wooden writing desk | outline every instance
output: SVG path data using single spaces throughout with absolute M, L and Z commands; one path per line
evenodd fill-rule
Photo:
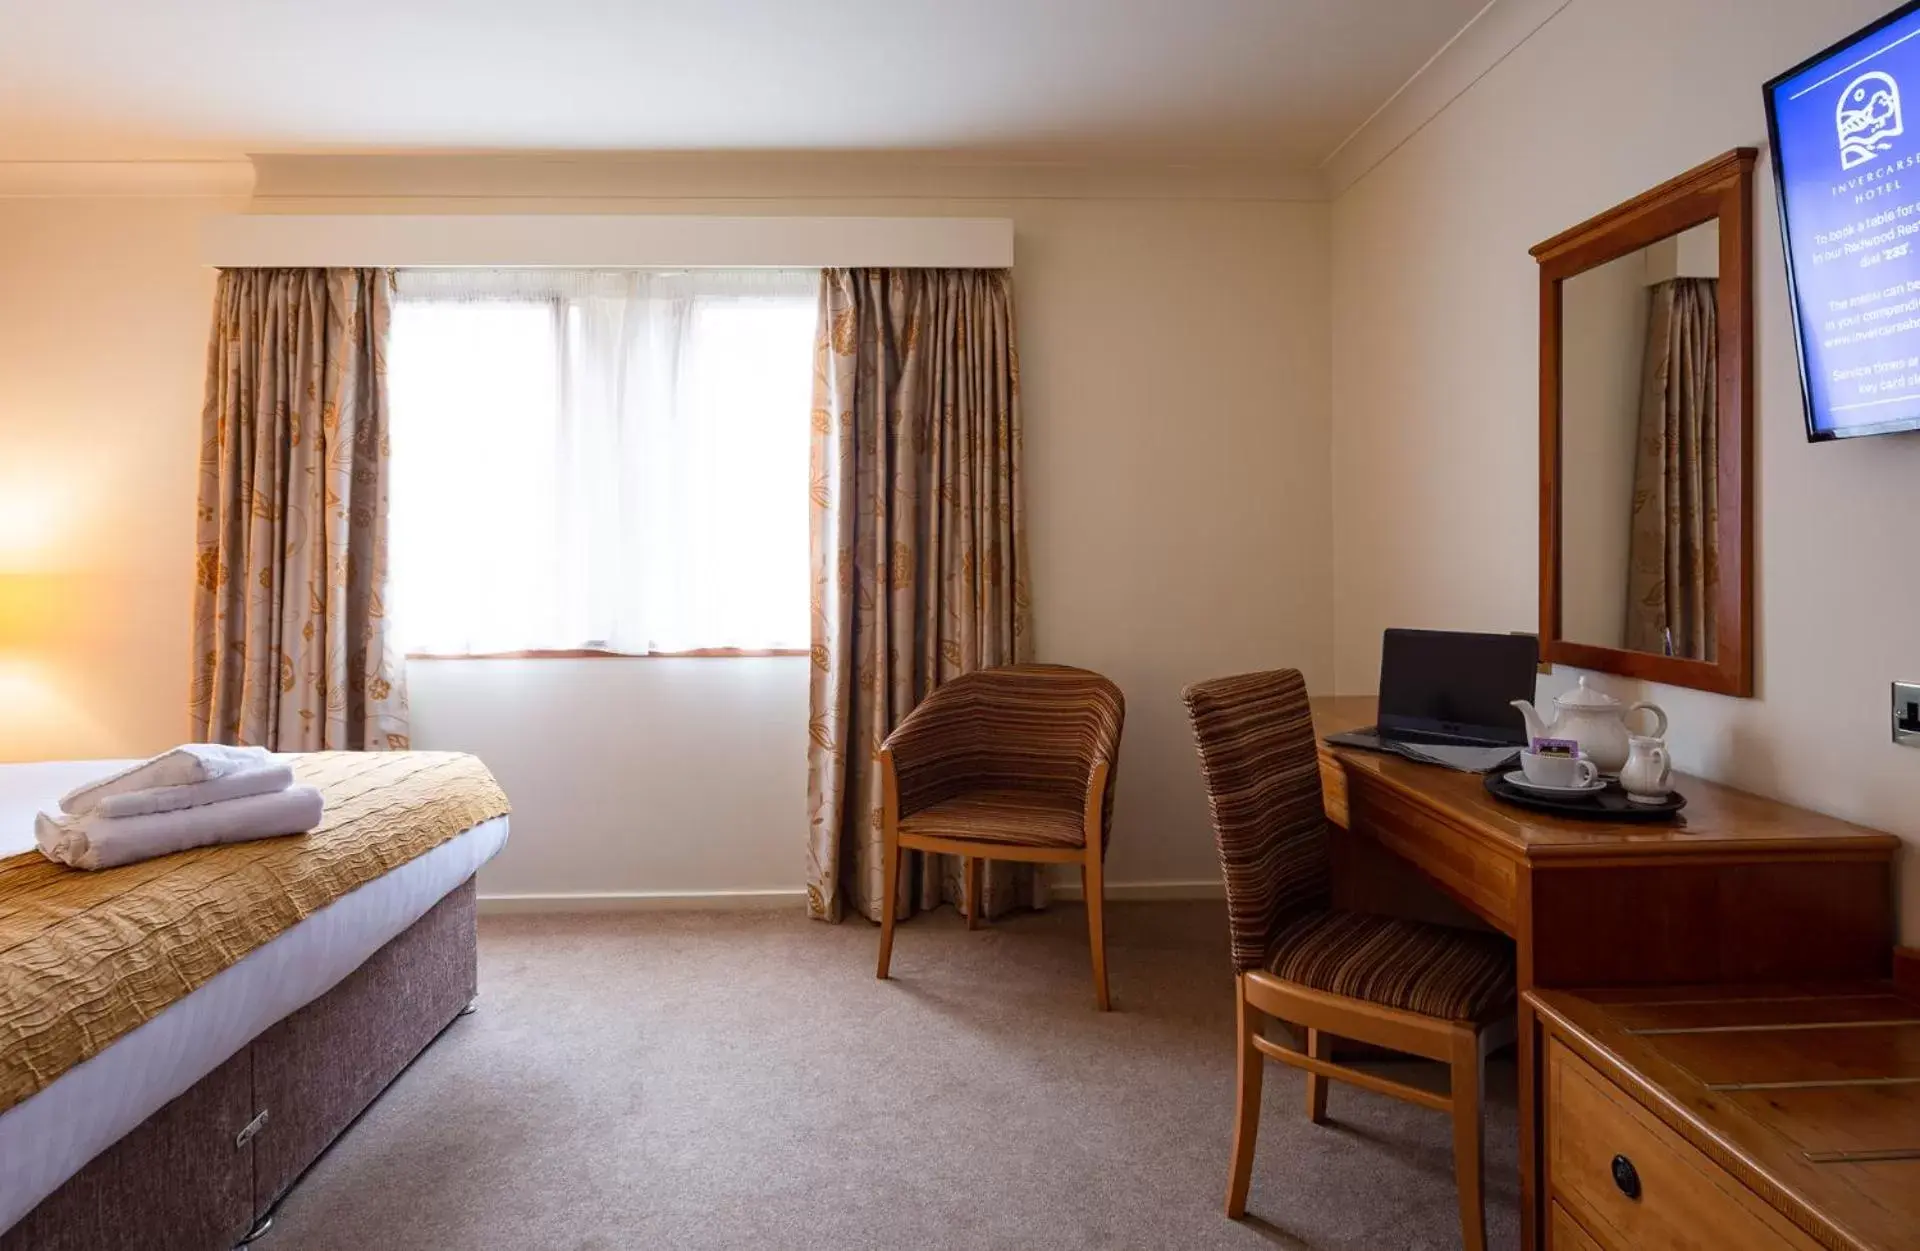
M 1381 754 L 1321 746 L 1326 808 L 1334 825 L 1410 866 L 1466 913 L 1516 940 L 1519 987 L 1630 987 L 1886 978 L 1894 939 L 1894 863 L 1901 844 L 1895 837 L 1692 777 L 1675 777 L 1689 804 L 1677 823 L 1621 824 L 1565 820 L 1503 804 L 1485 793 L 1482 778 Z M 1519 1023 L 1520 1113 L 1523 1244 L 1530 1249 L 1542 1246 L 1539 1023 L 1523 998 Z M 1315 731 L 1322 736 L 1374 723 L 1375 700 L 1336 696 L 1313 700 Z M 1338 881 L 1350 859 L 1336 855 L 1336 894 L 1366 895 L 1366 884 Z

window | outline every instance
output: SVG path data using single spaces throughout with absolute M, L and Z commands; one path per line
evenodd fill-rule
M 587 649 L 628 653 L 805 649 L 809 639 L 808 473 L 812 360 L 818 278 L 813 271 L 409 271 L 399 272 L 388 360 L 392 412 L 391 609 L 399 639 L 413 653 L 464 654 Z

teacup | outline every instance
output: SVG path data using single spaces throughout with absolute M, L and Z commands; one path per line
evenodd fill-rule
M 1583 754 L 1577 756 L 1537 754 L 1531 751 L 1521 751 L 1520 758 L 1522 770 L 1528 780 L 1537 785 L 1567 789 L 1592 787 L 1599 779 L 1599 770 L 1593 761 Z

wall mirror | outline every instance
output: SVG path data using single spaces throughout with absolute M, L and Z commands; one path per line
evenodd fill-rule
M 1542 660 L 1735 695 L 1752 692 L 1750 445 L 1751 378 L 1751 187 L 1755 150 L 1739 148 L 1533 248 L 1539 266 L 1541 306 L 1540 369 L 1540 631 Z

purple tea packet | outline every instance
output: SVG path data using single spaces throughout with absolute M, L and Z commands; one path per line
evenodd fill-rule
M 1534 755 L 1557 757 L 1576 757 L 1579 753 L 1579 746 L 1576 740 L 1545 737 L 1536 737 L 1531 740 L 1530 749 Z

